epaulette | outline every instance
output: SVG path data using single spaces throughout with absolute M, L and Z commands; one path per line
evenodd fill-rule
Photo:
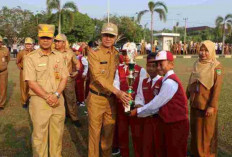
M 93 47 L 92 49 L 93 51 L 97 51 L 101 49 L 100 48 L 98 45 L 97 47 Z
M 26 55 L 27 56 L 29 56 L 34 54 L 38 51 L 36 50 L 35 50 L 31 52 Z

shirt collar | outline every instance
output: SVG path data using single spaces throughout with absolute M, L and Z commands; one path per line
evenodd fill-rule
M 40 56 L 41 57 L 46 56 L 48 56 L 42 53 L 42 49 L 40 48 L 39 47 L 38 52 Z M 52 53 L 50 54 L 57 54 L 57 51 L 56 50 L 52 50 Z
M 114 48 L 113 47 L 109 48 L 107 48 L 102 45 L 100 47 L 103 52 L 107 54 L 108 53 L 112 52 L 113 53 L 114 52 Z
M 161 78 L 160 74 L 159 76 L 158 74 L 156 77 L 152 79 L 153 82 L 155 82 Z M 147 82 L 148 83 L 151 81 L 150 75 Z
M 162 81 L 163 83 L 170 75 L 174 74 L 174 70 L 169 70 L 165 75 Z

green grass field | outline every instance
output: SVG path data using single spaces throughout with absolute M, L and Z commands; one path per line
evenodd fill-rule
M 28 111 L 22 108 L 20 104 L 19 79 L 19 71 L 15 65 L 15 61 L 11 61 L 9 65 L 9 75 L 8 90 L 7 103 L 5 109 L 2 111 L 0 111 L 0 157 L 32 157 L 31 142 L 30 136 L 31 138 L 32 127 L 29 116 Z M 219 106 L 219 157 L 231 157 L 232 155 L 232 111 L 232 84 L 231 80 L 232 74 L 232 63 L 231 59 L 220 59 L 220 60 L 224 67 L 225 73 L 224 78 L 224 82 L 221 94 Z M 88 130 L 87 117 L 84 113 L 85 108 L 80 108 L 79 111 L 80 119 L 83 126 L 80 128 L 76 128 L 72 125 L 70 120 L 67 120 L 65 127 L 64 135 L 63 140 L 63 157 L 87 157 L 87 144 Z M 186 87 L 189 77 L 193 63 L 197 59 L 176 59 L 175 66 L 175 71 L 182 81 L 184 86 Z M 138 64 L 145 66 L 145 60 L 138 60 Z

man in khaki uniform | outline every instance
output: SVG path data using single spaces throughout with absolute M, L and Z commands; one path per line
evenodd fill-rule
M 27 104 L 29 97 L 29 90 L 28 83 L 24 81 L 23 68 L 23 64 L 24 56 L 28 54 L 33 51 L 33 39 L 32 39 L 28 37 L 28 38 L 25 39 L 25 49 L 21 51 L 18 53 L 16 63 L 20 71 L 20 83 L 21 99 L 21 103 L 23 107 L 23 108 L 27 108 L 28 104 Z
M 115 94 L 123 103 L 128 104 L 130 98 L 128 94 L 117 89 L 113 86 L 113 82 L 116 69 L 118 65 L 119 59 L 117 50 L 113 46 L 115 41 L 118 34 L 118 30 L 117 26 L 111 23 L 103 24 L 102 33 L 102 44 L 95 51 L 91 51 L 88 55 L 89 64 L 90 68 L 90 91 L 87 100 L 87 105 L 89 117 L 89 147 L 88 157 L 99 157 L 99 145 L 101 142 L 101 156 L 106 157 L 110 157 L 111 153 L 113 137 L 115 120 L 116 113 L 113 94 Z
M 8 76 L 7 66 L 10 60 L 10 56 L 9 51 L 8 49 L 2 46 L 3 39 L 0 35 L 0 110 L 3 110 L 4 108 L 4 107 L 6 100 L 7 92 Z
M 33 157 L 61 157 L 62 145 L 62 141 L 64 126 L 65 114 L 64 99 L 62 93 L 66 85 L 69 74 L 64 62 L 63 56 L 60 52 L 51 49 L 52 44 L 54 35 L 55 27 L 54 25 L 41 24 L 39 25 L 38 38 L 40 48 L 32 52 L 25 57 L 24 66 L 25 81 L 27 81 L 30 89 L 29 93 L 31 97 L 30 100 L 29 111 L 33 125 L 32 139 Z
M 66 46 L 67 39 L 65 35 L 63 34 L 58 34 L 55 38 L 55 49 L 61 52 L 62 52 L 65 63 L 65 64 L 67 67 L 70 75 L 68 78 L 67 84 L 65 89 L 64 90 L 64 94 L 66 107 L 67 111 L 71 118 L 73 122 L 76 127 L 80 127 L 81 125 L 78 119 L 77 110 L 76 98 L 75 89 L 75 77 L 76 77 L 78 73 L 77 70 L 79 70 L 80 64 L 76 57 L 75 53 L 70 49 L 69 48 L 67 44 Z

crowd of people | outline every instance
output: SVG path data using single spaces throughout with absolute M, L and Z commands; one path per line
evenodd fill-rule
M 173 54 L 178 54 L 179 50 L 173 52 L 161 50 L 154 53 L 151 46 L 146 46 L 143 41 L 141 45 L 140 54 L 148 53 L 146 60 L 146 69 L 136 64 L 131 74 L 131 66 L 138 52 L 138 47 L 133 43 L 127 42 L 120 53 L 114 46 L 118 33 L 118 27 L 112 23 L 105 23 L 102 28 L 100 46 L 93 42 L 85 43 L 77 43 L 70 46 L 67 37 L 63 34 L 54 35 L 55 25 L 39 24 L 38 29 L 38 45 L 35 50 L 33 39 L 25 38 L 24 49 L 18 53 L 16 63 L 20 71 L 21 104 L 23 108 L 28 108 L 33 127 L 32 136 L 32 148 L 34 157 L 62 157 L 62 142 L 65 122 L 65 118 L 70 118 L 76 127 L 81 127 L 77 111 L 77 107 L 86 105 L 88 114 L 88 157 L 108 157 L 120 153 L 122 157 L 130 157 L 129 142 L 129 136 L 131 131 L 134 153 L 134 157 L 186 157 L 189 129 L 191 133 L 191 156 L 196 157 L 215 157 L 217 152 L 217 120 L 218 102 L 222 80 L 222 65 L 216 59 L 215 43 L 208 40 L 197 44 L 194 53 L 199 55 L 199 59 L 194 64 L 186 91 L 174 70 L 174 59 Z M 10 54 L 8 49 L 2 46 L 2 37 L 0 37 L 0 109 L 3 110 L 5 106 L 8 76 L 7 66 L 10 60 Z M 190 104 L 190 123 L 188 116 L 188 99 Z M 132 73 L 134 81 L 129 83 L 128 78 Z M 134 92 L 130 93 L 129 87 L 131 83 Z M 129 114 L 124 110 L 131 108 Z
M 182 55 L 193 54 L 198 55 L 200 52 L 200 48 L 201 44 L 200 42 L 192 43 L 194 42 L 190 43 L 184 43 L 182 44 L 181 42 L 177 42 L 170 45 L 171 52 L 176 55 L 179 55 L 184 54 Z M 225 44 L 224 47 L 224 54 L 227 55 L 232 54 L 232 44 Z M 216 54 L 222 54 L 223 44 L 221 43 L 215 43 L 215 48 Z

